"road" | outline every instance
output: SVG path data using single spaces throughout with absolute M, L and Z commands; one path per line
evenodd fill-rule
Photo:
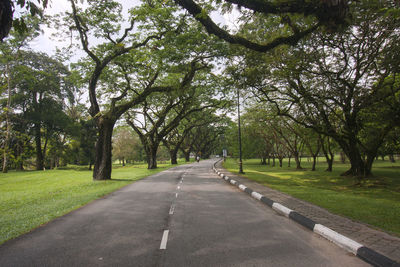
M 206 160 L 201 162 L 176 167 L 141 180 L 73 212 L 57 219 L 29 233 L 0 246 L 0 266 L 183 266 L 369 266 L 356 257 L 274 211 L 216 176 L 211 169 L 213 160 Z

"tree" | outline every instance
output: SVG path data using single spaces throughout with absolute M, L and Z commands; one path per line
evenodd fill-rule
M 123 126 L 116 128 L 113 135 L 113 154 L 114 158 L 119 159 L 123 166 L 125 166 L 125 162 L 131 160 L 135 159 L 135 146 L 136 148 L 138 142 L 140 142 L 137 137 L 133 134 L 135 133 L 127 127 L 121 127 Z
M 332 172 L 332 168 L 334 160 L 334 152 L 333 148 L 335 145 L 332 139 L 328 136 L 324 136 L 320 134 L 318 136 L 320 145 L 327 162 L 328 166 L 326 170 L 326 171 L 331 172 Z
M 7 173 L 8 169 L 8 163 L 10 140 L 12 137 L 12 130 L 10 118 L 13 112 L 11 103 L 12 97 L 12 83 L 13 77 L 11 77 L 11 68 L 15 65 L 18 60 L 20 56 L 20 51 L 27 46 L 28 42 L 35 38 L 39 33 L 39 21 L 36 19 L 29 19 L 29 25 L 23 33 L 12 31 L 10 37 L 7 41 L 0 43 L 0 53 L 1 57 L 0 62 L 4 65 L 3 72 L 3 77 L 0 76 L 2 87 L 4 86 L 7 93 L 7 97 L 6 106 L 4 109 L 5 120 L 5 135 L 3 149 L 3 162 L 2 171 Z
M 215 23 L 208 14 L 214 8 L 213 4 L 218 6 L 218 2 L 204 6 L 200 6 L 194 0 L 175 0 L 175 2 L 184 8 L 204 26 L 210 34 L 213 34 L 226 41 L 232 44 L 238 44 L 255 51 L 266 52 L 282 44 L 293 45 L 306 36 L 320 27 L 324 26 L 331 30 L 335 30 L 338 25 L 345 24 L 348 13 L 348 4 L 346 0 L 330 0 L 326 1 L 322 0 L 312 1 L 265 1 L 243 0 L 225 0 L 220 8 L 223 10 L 230 12 L 234 3 L 238 6 L 241 15 L 240 20 L 244 23 L 254 23 L 253 19 L 254 14 L 266 17 L 281 17 L 281 22 L 290 31 L 267 40 L 263 39 L 267 43 L 260 43 L 253 38 L 247 38 L 241 33 L 234 35 L 230 34 L 226 29 L 222 28 Z M 264 36 L 272 36 L 264 31 L 268 29 L 268 24 L 256 24 L 256 30 L 264 32 Z
M 192 132 L 189 136 L 193 141 L 193 151 L 195 155 L 201 158 L 206 159 L 210 157 L 210 155 L 215 153 L 215 146 L 216 148 L 220 137 L 224 132 L 226 128 L 223 121 L 219 121 L 221 122 L 214 123 L 199 127 L 194 128 Z
M 97 136 L 97 131 L 96 126 L 93 120 L 91 119 L 90 119 L 86 121 L 81 119 L 80 123 L 80 130 L 79 135 L 80 149 L 82 150 L 84 158 L 87 160 L 89 166 L 89 170 L 92 170 L 92 165 L 94 164 L 95 156 L 95 147 Z
M 389 160 L 393 163 L 395 162 L 395 158 L 394 156 L 395 154 L 399 155 L 400 153 L 400 127 L 396 127 L 398 128 L 393 129 L 386 137 L 384 142 L 380 148 L 379 153 L 382 157 L 382 159 L 387 155 L 389 156 Z
M 72 99 L 72 93 L 73 87 L 68 81 L 69 70 L 59 62 L 42 53 L 24 52 L 20 51 L 21 56 L 11 70 L 13 78 L 12 82 L 13 94 L 13 108 L 22 112 L 19 116 L 26 124 L 25 128 L 31 130 L 34 137 L 36 150 L 36 169 L 41 171 L 44 167 L 47 142 L 55 132 L 63 131 L 69 122 L 69 120 L 63 110 L 65 102 Z M 44 147 L 42 143 L 43 136 L 44 137 Z
M 127 110 L 145 101 L 148 96 L 155 92 L 169 91 L 172 87 L 168 85 L 160 87 L 157 83 L 162 66 L 157 63 L 154 67 L 143 63 L 147 61 L 152 62 L 151 55 L 157 56 L 164 51 L 156 52 L 161 45 L 160 41 L 167 35 L 179 30 L 184 14 L 177 14 L 175 8 L 164 4 L 143 4 L 130 10 L 129 26 L 121 32 L 121 5 L 114 1 L 87 1 L 91 5 L 86 10 L 82 10 L 71 0 L 72 11 L 71 18 L 78 33 L 82 47 L 90 59 L 82 68 L 90 70 L 86 72 L 90 105 L 89 112 L 96 123 L 98 131 L 98 138 L 96 144 L 96 155 L 93 179 L 98 180 L 111 179 L 111 141 L 113 129 L 116 122 Z M 98 98 L 99 90 L 103 95 L 107 93 L 112 101 L 102 108 Z M 91 36 L 105 40 L 102 44 L 90 46 L 89 41 Z M 147 78 L 143 81 L 132 83 L 132 76 L 139 73 Z M 130 71 L 134 68 L 138 68 L 137 72 Z M 186 79 L 183 84 L 190 82 Z M 148 84 L 142 84 L 145 80 Z
M 321 149 L 322 144 L 321 143 L 322 139 L 320 138 L 319 137 L 317 133 L 312 130 L 308 129 L 305 129 L 303 137 L 303 141 L 305 145 L 313 159 L 312 169 L 310 170 L 314 171 L 316 170 L 316 166 L 317 158 Z
M 244 140 L 243 153 L 245 157 L 250 158 L 256 156 L 261 158 L 261 164 L 266 165 L 270 163 L 270 158 L 273 153 L 273 140 L 274 138 L 271 127 L 268 124 L 270 114 L 262 107 L 258 106 L 255 104 L 251 104 L 245 111 L 242 117 L 243 124 L 243 136 L 242 140 Z
M 397 70 L 390 62 L 386 55 L 388 50 L 398 49 L 397 42 L 398 17 L 391 16 L 383 18 L 381 13 L 374 11 L 360 15 L 355 26 L 340 34 L 334 34 L 329 37 L 315 33 L 315 37 L 308 41 L 300 48 L 286 50 L 283 59 L 277 61 L 264 70 L 264 75 L 255 82 L 254 86 L 264 99 L 275 104 L 279 114 L 288 117 L 299 124 L 312 129 L 318 133 L 331 137 L 336 141 L 350 160 L 351 168 L 342 175 L 365 177 L 371 175 L 372 164 L 378 150 L 386 136 L 399 122 L 399 101 L 397 95 L 400 89 L 397 82 L 398 76 Z
M 14 29 L 22 34 L 28 31 L 28 27 L 26 21 L 26 13 L 25 15 L 15 19 L 13 16 L 15 5 L 19 6 L 20 8 L 25 9 L 25 13 L 29 12 L 32 17 L 34 17 L 38 15 L 42 16 L 42 12 L 39 6 L 35 2 L 28 0 L 2 0 L 0 3 L 0 42 L 2 42 L 4 38 L 8 35 L 13 25 Z M 43 8 L 47 8 L 48 0 L 36 0 Z

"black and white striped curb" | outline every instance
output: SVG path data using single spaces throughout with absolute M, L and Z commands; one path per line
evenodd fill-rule
M 236 186 L 241 190 L 247 193 L 252 197 L 267 205 L 279 213 L 291 219 L 321 236 L 331 241 L 337 245 L 345 249 L 373 266 L 383 266 L 381 267 L 393 266 L 400 267 L 400 264 L 393 260 L 361 244 L 347 237 L 342 235 L 323 225 L 319 224 L 295 211 L 288 208 L 279 203 L 272 200 L 230 178 L 217 170 L 215 166 L 219 161 L 214 163 L 213 170 L 222 178 L 231 184 Z

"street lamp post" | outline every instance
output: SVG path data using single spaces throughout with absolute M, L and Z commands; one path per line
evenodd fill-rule
M 239 86 L 237 89 L 237 101 L 238 119 L 238 133 L 239 151 L 239 172 L 240 174 L 244 174 L 243 170 L 242 161 L 242 151 L 241 134 L 241 130 L 240 113 L 240 101 L 239 90 Z

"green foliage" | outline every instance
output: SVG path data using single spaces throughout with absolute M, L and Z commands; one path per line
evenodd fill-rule
M 64 151 L 65 134 L 71 134 L 70 127 L 72 120 L 65 112 L 65 106 L 69 103 L 74 102 L 74 87 L 68 77 L 69 73 L 67 68 L 57 61 L 44 54 L 21 50 L 29 36 L 21 39 L 15 38 L 9 40 L 2 51 L 4 54 L 8 51 L 14 53 L 6 57 L 10 71 L 8 79 L 1 81 L 3 85 L 9 86 L 11 99 L 10 108 L 8 111 L 10 118 L 10 123 L 12 127 L 9 152 L 10 161 L 16 168 L 21 169 L 25 160 L 32 156 L 31 143 L 34 136 L 40 136 L 43 140 L 43 147 L 36 142 L 36 152 L 41 150 L 45 155 L 47 147 L 52 159 L 56 157 Z M 6 105 L 7 96 L 3 97 L 0 102 L 2 105 Z M 45 163 L 50 166 L 50 162 Z
M 400 122 L 398 93 L 400 89 L 396 77 L 398 72 L 397 55 L 399 51 L 396 33 L 400 24 L 398 17 L 385 15 L 375 7 L 368 9 L 369 5 L 364 3 L 357 6 L 359 13 L 353 17 L 353 26 L 339 33 L 313 33 L 312 38 L 303 40 L 298 47 L 280 47 L 272 53 L 263 55 L 247 51 L 242 55 L 234 57 L 228 70 L 237 85 L 243 88 L 252 88 L 259 100 L 274 107 L 274 112 L 278 115 L 289 118 L 304 127 L 313 129 L 317 133 L 332 137 L 346 153 L 352 163 L 351 169 L 344 174 L 359 176 L 368 176 L 377 151 L 385 137 Z M 279 32 L 280 26 L 277 22 L 270 27 Z M 242 28 L 244 32 L 250 35 L 256 34 L 249 29 Z M 380 2 L 377 6 L 386 5 Z M 283 127 L 279 124 L 278 129 Z
M 114 129 L 113 138 L 113 158 L 122 161 L 124 165 L 126 160 L 127 162 L 131 161 L 143 161 L 143 149 L 141 145 L 138 137 L 133 131 L 133 130 L 126 126 L 121 126 Z

